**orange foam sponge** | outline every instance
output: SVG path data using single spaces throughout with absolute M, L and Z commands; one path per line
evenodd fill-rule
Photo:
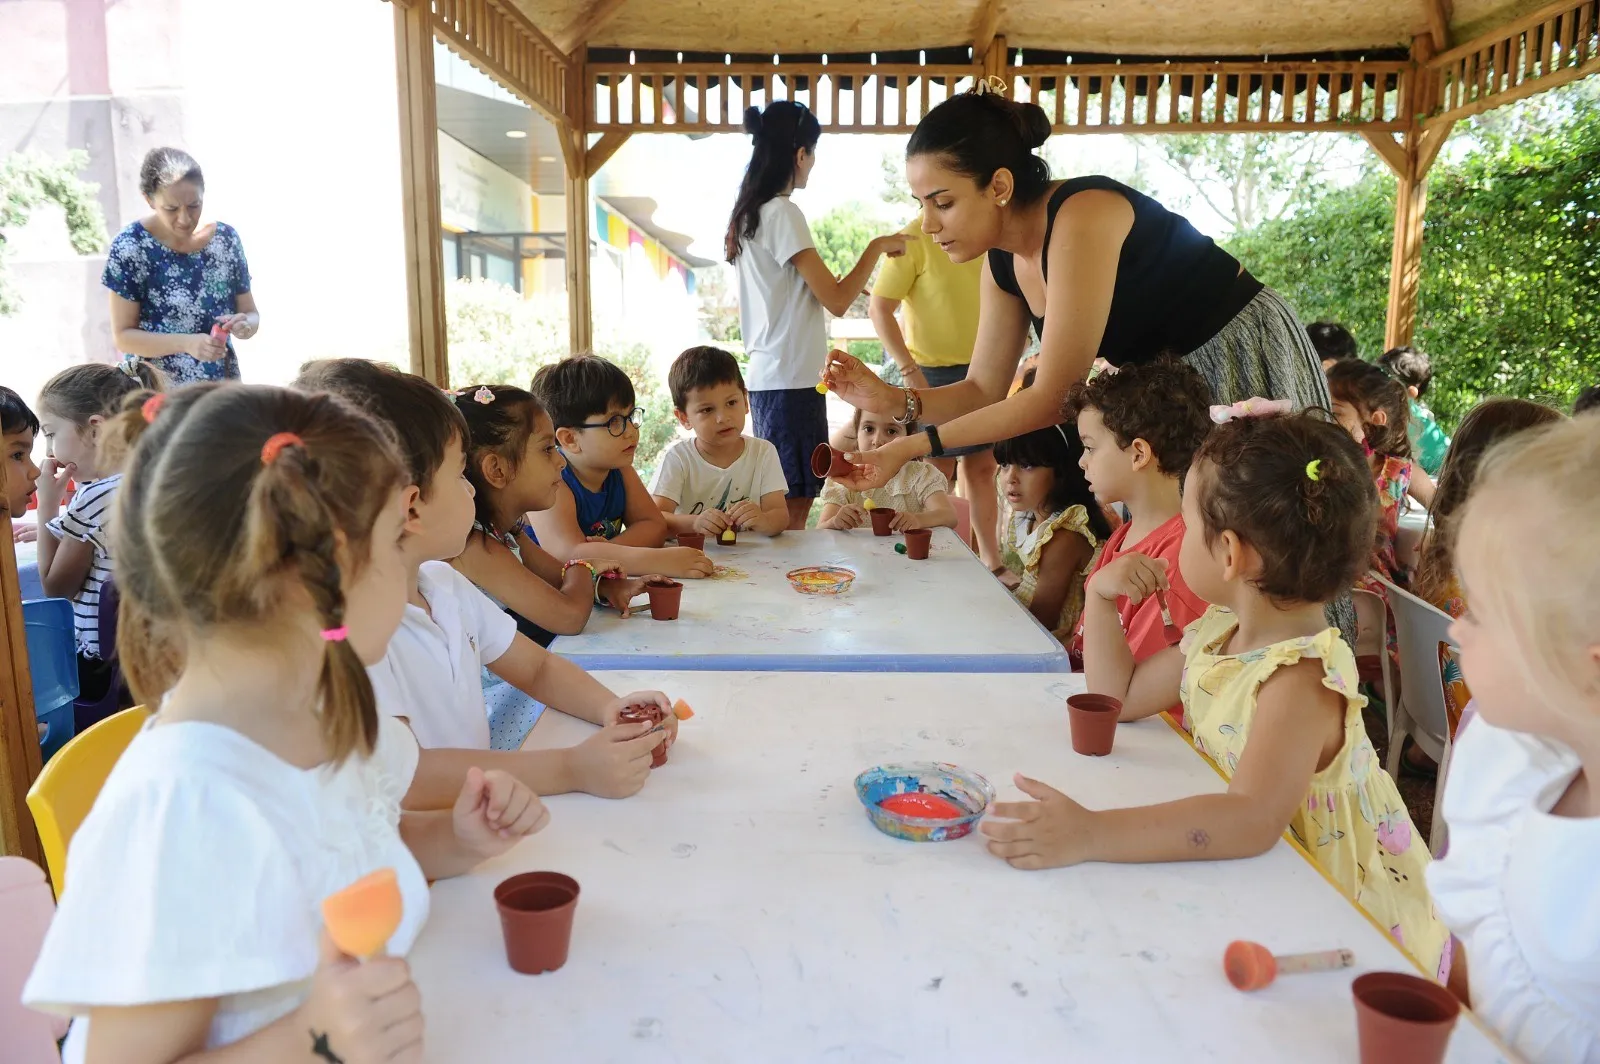
M 395 869 L 384 868 L 369 874 L 322 901 L 322 913 L 330 936 L 341 951 L 350 956 L 365 959 L 381 952 L 400 924 L 403 906 Z
M 681 721 L 691 719 L 695 714 L 691 707 L 683 699 L 677 699 L 672 706 L 674 716 Z
M 1229 943 L 1224 956 L 1224 969 L 1229 980 L 1238 990 L 1251 991 L 1262 989 L 1270 985 L 1278 975 L 1329 971 L 1352 966 L 1354 962 L 1353 952 L 1347 949 L 1340 949 L 1280 956 L 1275 956 L 1265 947 L 1257 943 L 1240 940 Z

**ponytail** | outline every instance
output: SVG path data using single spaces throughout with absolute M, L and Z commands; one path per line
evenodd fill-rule
M 754 237 L 758 229 L 761 208 L 793 183 L 795 175 L 795 155 L 799 149 L 814 150 L 820 138 L 821 128 L 816 116 L 802 104 L 784 100 L 771 103 L 763 110 L 753 107 L 747 109 L 744 116 L 744 131 L 753 137 L 753 152 L 742 181 L 725 237 L 725 257 L 730 264 L 737 260 L 743 241 Z

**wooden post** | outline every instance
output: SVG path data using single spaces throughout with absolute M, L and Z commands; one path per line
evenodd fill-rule
M 401 167 L 411 371 L 446 389 L 449 385 L 446 318 L 445 314 L 436 83 L 433 56 L 434 38 L 428 4 L 396 0 L 394 8 Z
M 1005 73 L 1007 50 L 1005 37 L 997 35 L 991 38 L 986 49 L 980 53 L 975 50 L 974 59 L 981 64 L 980 77 L 996 76 L 1007 82 L 1009 88 L 1010 82 Z
M 1405 113 L 1408 126 L 1397 143 L 1381 132 L 1365 136 L 1397 176 L 1397 188 L 1385 333 L 1385 349 L 1412 343 L 1414 333 L 1422 260 L 1422 249 L 1427 193 L 1427 175 L 1454 123 L 1438 124 L 1424 130 L 1421 122 L 1434 107 L 1433 88 L 1436 83 L 1425 66 L 1434 53 L 1432 36 L 1414 38 Z
M 591 351 L 593 342 L 590 241 L 594 214 L 591 196 L 589 154 L 587 139 L 587 117 L 590 111 L 584 55 L 575 53 L 569 57 L 566 119 L 557 130 L 564 157 L 566 212 L 566 275 L 569 309 L 569 344 L 573 354 Z M 605 152 L 607 158 L 615 146 Z M 612 143 L 621 146 L 613 137 Z
M 31 815 L 25 806 L 26 793 L 42 767 L 21 606 L 21 594 L 5 485 L 6 471 L 0 464 L 0 854 L 27 858 L 42 865 L 43 858 Z

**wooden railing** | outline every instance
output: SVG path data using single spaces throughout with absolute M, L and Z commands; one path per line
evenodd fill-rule
M 487 73 L 508 90 L 558 124 L 567 120 L 569 58 L 509 0 L 410 0 L 415 3 L 427 3 L 435 33 L 448 47 Z
M 1600 0 L 1562 0 L 1497 30 L 1442 53 L 1427 62 L 1428 92 L 1435 105 L 1425 110 L 1424 125 L 1452 122 L 1577 79 L 1600 69 Z

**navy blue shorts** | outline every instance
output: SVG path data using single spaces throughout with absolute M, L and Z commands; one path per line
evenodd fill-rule
M 960 383 L 966 378 L 969 364 L 939 367 L 927 366 L 920 367 L 931 389 Z M 991 443 L 946 449 L 944 458 L 956 458 L 993 449 Z
M 772 443 L 777 451 L 788 486 L 787 497 L 791 499 L 814 498 L 820 494 L 824 481 L 811 473 L 810 454 L 828 438 L 825 396 L 812 388 L 761 390 L 749 392 L 754 435 Z

